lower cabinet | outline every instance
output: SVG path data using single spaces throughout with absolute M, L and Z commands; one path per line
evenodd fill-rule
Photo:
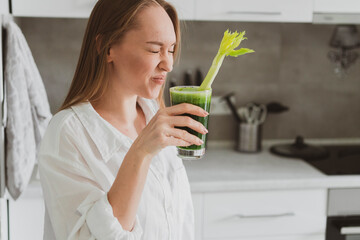
M 325 240 L 327 189 L 315 189 L 313 190 L 294 190 L 260 191 L 227 192 L 205 193 L 193 193 L 194 198 L 196 238 L 198 240 L 225 240 L 229 239 L 254 240 Z
M 41 188 L 39 182 L 34 186 L 29 186 L 23 194 L 15 201 L 9 199 L 9 240 L 23 240 L 27 239 L 31 240 L 34 239 L 38 240 L 43 239 L 43 233 L 44 217 L 45 209 L 44 202 L 42 197 Z
M 230 238 L 207 238 L 210 240 L 321 240 L 319 239 L 324 240 L 325 238 L 326 237 L 322 234 L 318 235 L 309 235 L 291 236 L 286 235 L 282 236 L 268 237 L 248 237 Z
M 291 190 L 224 192 L 200 193 L 193 193 L 192 195 L 195 213 L 195 240 L 202 240 L 321 240 L 325 240 L 327 189 L 311 189 L 309 190 Z M 45 207 L 42 197 L 41 188 L 38 186 L 26 190 L 24 194 L 16 201 L 9 200 L 9 239 L 13 240 L 34 239 L 42 239 Z
M 192 194 L 193 203 L 194 207 L 195 223 L 195 240 L 202 239 L 202 230 L 203 222 L 202 224 L 203 218 L 203 194 L 197 193 L 199 194 Z

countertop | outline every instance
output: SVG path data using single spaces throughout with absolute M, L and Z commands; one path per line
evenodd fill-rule
M 204 159 L 190 161 L 186 160 L 183 161 L 188 175 L 192 192 L 209 192 L 253 190 L 301 189 L 320 188 L 360 188 L 360 175 L 327 176 L 309 164 L 302 160 L 276 156 L 269 152 L 269 147 L 275 143 L 290 142 L 287 140 L 274 140 L 263 142 L 263 150 L 259 153 L 255 153 L 247 154 L 238 152 L 233 149 L 231 142 L 209 142 Z M 37 171 L 35 170 L 30 183 L 22 197 L 30 198 L 42 196 L 41 188 Z M 360 143 L 360 139 L 350 140 L 326 140 L 325 143 L 329 144 L 350 143 Z M 307 143 L 320 143 L 316 140 L 307 140 Z M 323 139 L 319 142 L 324 143 Z
M 234 150 L 227 144 L 215 144 L 207 149 L 204 157 L 199 160 L 183 160 L 188 176 L 192 192 L 208 192 L 254 190 L 298 189 L 323 188 L 321 189 L 338 188 L 360 188 L 360 175 L 345 175 L 329 176 L 324 174 L 309 164 L 300 159 L 280 157 L 269 152 L 269 148 L 275 141 L 264 142 L 262 151 L 259 153 L 241 153 Z M 339 144 L 339 141 L 326 141 L 329 143 Z M 358 139 L 351 141 L 358 143 Z M 311 142 L 319 142 L 315 140 Z

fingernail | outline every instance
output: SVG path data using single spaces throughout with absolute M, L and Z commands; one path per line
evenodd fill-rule
M 208 112 L 204 111 L 205 116 L 208 116 L 210 114 Z
M 198 141 L 200 144 L 201 146 L 204 142 L 203 141 L 199 139 Z
M 203 132 L 206 133 L 208 133 L 208 130 L 205 128 L 203 128 Z

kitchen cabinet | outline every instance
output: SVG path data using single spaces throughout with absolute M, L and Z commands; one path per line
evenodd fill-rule
M 14 16 L 23 17 L 54 17 L 77 18 L 88 18 L 90 14 L 93 7 L 98 0 L 60 0 L 62 1 L 54 0 L 12 0 L 12 10 Z
M 176 9 L 181 20 L 191 20 L 195 19 L 195 1 L 197 0 L 169 0 L 168 2 L 172 4 Z
M 359 202 L 360 198 L 360 188 L 348 188 L 344 189 L 330 189 L 329 191 L 328 212 L 328 216 L 348 216 L 355 215 L 360 216 L 360 206 Z
M 319 238 L 319 236 L 315 236 L 310 235 L 304 236 L 305 235 L 299 236 L 294 236 L 286 235 L 284 236 L 266 237 L 259 237 L 252 238 L 254 237 L 244 238 L 236 238 L 235 240 L 317 240 L 321 239 L 324 240 L 324 238 L 323 237 Z M 205 240 L 233 240 L 235 239 L 233 238 L 229 239 L 219 238 L 213 238 Z
M 240 21 L 259 22 L 312 22 L 313 0 L 253 0 L 224 0 L 226 1 L 218 0 L 196 0 L 196 5 L 195 10 L 196 20 Z
M 8 239 L 8 222 L 7 207 L 7 200 L 4 198 L 0 198 L 0 239 Z
M 41 189 L 39 180 L 35 182 L 31 183 L 28 187 L 16 201 L 9 199 L 9 239 L 13 240 L 36 239 L 43 239 L 44 216 L 45 212 L 45 207 L 44 203 Z
M 6 14 L 9 13 L 9 1 L 7 0 L 0 0 L 0 15 L 2 14 Z
M 341 23 L 360 23 L 360 2 L 356 0 L 255 0 L 173 0 L 167 0 L 176 7 L 181 20 L 227 21 L 258 22 L 299 22 L 328 23 L 332 24 Z M 13 15 L 21 17 L 54 17 L 77 18 L 88 18 L 93 7 L 98 0 L 64 0 L 60 1 L 54 0 L 11 0 Z M 8 12 L 8 0 L 0 0 L 0 12 Z
M 311 189 L 303 190 L 299 189 L 297 190 L 250 191 L 230 192 L 221 192 L 201 193 L 193 194 L 194 201 L 195 215 L 196 239 L 226 240 L 231 239 L 286 240 L 325 240 L 326 212 L 327 191 L 324 189 Z
M 12 7 L 14 16 L 23 17 L 54 17 L 77 18 L 88 18 L 97 0 L 64 0 L 60 1 L 54 0 L 31 0 L 33 1 L 25 0 L 12 0 Z M 194 0 L 170 0 L 169 2 L 175 6 L 179 14 L 179 18 L 185 20 L 194 19 Z
M 3 51 L 3 32 L 0 27 L 0 198 L 3 198 L 5 193 L 5 134 L 6 114 L 5 93 L 5 86 L 3 76 L 3 58 L 4 60 Z M 0 26 L 2 26 L 3 18 L 4 14 L 3 16 L 0 12 Z M 2 212 L 2 208 L 0 208 L 0 213 Z
M 314 0 L 314 12 L 325 13 L 360 13 L 360 1 L 356 0 Z
M 195 239 L 197 240 L 202 239 L 202 229 L 203 223 L 202 225 L 203 217 L 203 194 L 199 193 L 193 193 L 192 196 L 193 203 L 194 207 L 195 225 Z
M 314 7 L 313 22 L 316 23 L 341 24 L 351 24 L 360 23 L 360 1 L 356 0 L 314 0 Z
M 5 114 L 4 107 L 4 95 L 3 66 L 2 62 L 3 58 L 2 51 L 2 32 L 0 29 L 0 239 L 8 239 L 8 225 L 7 218 L 8 220 L 7 209 L 7 200 L 4 195 L 5 193 L 5 134 L 4 123 L 3 119 Z M 2 13 L 4 13 L 4 1 L 0 0 L 0 7 L 1 11 L 0 16 L 0 26 L 2 26 Z

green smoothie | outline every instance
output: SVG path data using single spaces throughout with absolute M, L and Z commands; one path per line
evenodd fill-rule
M 182 103 L 188 103 L 199 106 L 205 110 L 205 111 L 210 112 L 211 93 L 212 93 L 211 89 L 207 90 L 198 91 L 199 86 L 179 86 L 170 88 L 170 93 L 171 105 L 176 105 Z M 187 127 L 180 127 L 178 128 L 183 129 L 196 136 L 205 142 L 201 145 L 193 145 L 186 147 L 177 147 L 184 150 L 199 150 L 205 148 L 206 138 L 206 134 L 202 134 L 194 130 Z M 205 117 L 201 117 L 193 115 L 188 114 L 184 114 L 184 116 L 189 116 L 195 120 L 201 123 L 208 129 L 208 123 L 209 115 Z

